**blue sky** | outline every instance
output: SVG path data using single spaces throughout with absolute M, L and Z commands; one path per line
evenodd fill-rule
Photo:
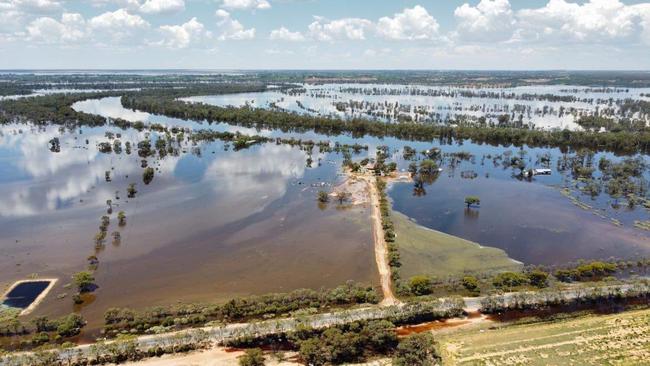
M 185 68 L 208 69 L 644 69 L 650 69 L 650 2 L 610 0 L 474 0 L 470 1 L 342 0 L 0 0 L 0 68 Z

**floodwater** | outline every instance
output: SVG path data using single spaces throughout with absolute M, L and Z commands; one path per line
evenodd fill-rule
M 31 281 L 19 283 L 10 292 L 6 294 L 5 298 L 2 303 L 2 305 L 15 308 L 24 309 L 28 307 L 51 283 L 48 281 Z
M 58 316 L 78 309 L 90 322 L 89 330 L 99 327 L 105 309 L 118 306 L 139 308 L 181 302 L 221 301 L 235 296 L 287 291 L 304 287 L 333 287 L 350 280 L 374 284 L 378 283 L 367 207 L 342 210 L 331 204 L 327 208 L 318 207 L 315 198 L 318 191 L 340 182 L 341 155 L 312 151 L 313 167 L 307 167 L 308 152 L 296 147 L 267 143 L 236 152 L 221 142 L 182 145 L 178 155 L 147 159 L 147 164 L 155 169 L 155 177 L 149 185 L 143 184 L 141 160 L 134 145 L 150 132 L 131 130 L 122 131 L 116 127 L 61 129 L 57 126 L 39 127 L 21 124 L 0 126 L 0 269 L 4 286 L 33 274 L 61 279 L 33 315 Z M 581 258 L 633 257 L 650 254 L 648 232 L 633 227 L 634 220 L 649 220 L 645 208 L 612 207 L 613 199 L 604 194 L 593 199 L 571 190 L 572 181 L 554 163 L 564 154 L 556 149 L 527 149 L 526 163 L 535 168 L 539 154 L 551 154 L 553 174 L 528 180 L 514 179 L 512 169 L 497 166 L 482 156 L 518 152 L 518 148 L 443 141 L 415 142 L 367 137 L 359 140 L 348 135 L 325 136 L 310 132 L 298 134 L 168 118 L 122 108 L 119 97 L 76 102 L 74 109 L 109 117 L 197 129 L 205 128 L 271 136 L 292 137 L 369 145 L 369 150 L 353 158 L 374 157 L 377 146 L 387 145 L 400 170 L 410 163 L 402 158 L 402 149 L 406 144 L 420 151 L 439 146 L 444 153 L 467 151 L 475 157 L 451 166 L 443 164 L 443 173 L 425 185 L 426 194 L 413 195 L 413 184 L 394 184 L 389 191 L 394 207 L 425 226 L 505 250 L 512 258 L 528 263 L 560 263 Z M 75 291 L 67 286 L 71 275 L 86 268 L 93 254 L 100 260 L 95 276 L 98 287 L 81 307 L 73 307 L 71 297 Z M 95 145 L 109 140 L 105 133 L 121 134 L 120 141 L 134 144 L 133 153 L 101 154 Z M 108 208 L 107 200 L 111 200 L 112 211 L 105 247 L 96 250 L 93 239 Z M 576 206 L 560 192 L 566 186 L 581 200 L 595 208 L 588 211 Z M 463 197 L 470 194 L 481 196 L 481 208 L 464 209 Z M 48 143 L 54 137 L 60 138 L 61 152 L 51 152 Z M 126 187 L 136 182 L 138 191 L 134 198 L 127 197 Z M 127 226 L 118 227 L 116 213 L 124 210 Z M 110 233 L 120 232 L 120 241 L 112 241 Z M 471 180 L 462 172 L 476 171 Z M 620 226 L 612 224 L 612 217 L 621 222 Z
M 623 226 L 617 226 L 612 221 L 575 206 L 554 187 L 541 184 L 481 177 L 471 180 L 447 176 L 443 173 L 436 182 L 426 188 L 427 194 L 423 196 L 413 195 L 413 186 L 409 184 L 395 184 L 390 192 L 396 210 L 414 219 L 421 225 L 485 245 L 502 249 L 512 258 L 528 264 L 561 264 L 582 259 L 634 258 L 650 256 L 650 236 L 648 232 L 633 227 L 630 217 L 649 216 L 639 208 L 636 212 L 623 211 L 612 213 L 611 217 L 625 220 Z M 464 197 L 477 194 L 481 200 L 480 207 L 465 208 Z
M 592 115 L 596 113 L 614 113 L 612 117 L 617 118 L 615 101 L 626 99 L 649 99 L 643 95 L 650 93 L 650 88 L 635 88 L 607 90 L 573 86 L 527 86 L 508 88 L 468 88 L 437 86 L 366 84 L 333 84 L 317 85 L 303 84 L 304 91 L 291 93 L 274 90 L 258 93 L 250 93 L 185 97 L 183 101 L 221 106 L 249 106 L 268 109 L 273 108 L 292 112 L 348 118 L 372 118 L 392 122 L 406 117 L 423 122 L 450 123 L 457 119 L 475 121 L 481 116 L 496 123 L 497 117 L 504 114 L 512 116 L 511 123 L 521 118 L 521 124 L 539 128 L 581 129 L 575 122 L 577 115 Z M 543 96 L 547 94 L 557 96 L 577 96 L 577 101 L 544 100 L 539 97 L 530 99 L 531 95 Z M 513 99 L 488 93 L 515 95 Z M 636 116 L 649 121 L 650 116 Z M 466 94 L 462 93 L 487 93 L 483 95 Z
M 38 128 L 26 125 L 8 125 L 0 127 L 0 186 L 4 194 L 0 197 L 0 269 L 3 285 L 34 274 L 61 279 L 33 315 L 63 316 L 73 310 L 71 298 L 74 292 L 68 285 L 71 275 L 86 268 L 89 256 L 96 255 L 100 261 L 95 276 L 98 287 L 79 310 L 90 322 L 90 329 L 100 325 L 104 310 L 118 306 L 140 308 L 170 303 L 220 301 L 236 296 L 289 291 L 299 288 L 335 287 L 349 280 L 377 284 L 370 220 L 364 207 L 341 211 L 334 205 L 324 208 L 318 206 L 316 196 L 321 184 L 326 187 L 339 181 L 337 155 L 313 153 L 313 167 L 306 167 L 307 152 L 284 145 L 264 144 L 240 151 L 226 150 L 222 142 L 202 144 L 198 149 L 188 144 L 178 156 L 168 155 L 162 159 L 147 158 L 148 164 L 156 169 L 153 181 L 148 185 L 143 184 L 141 160 L 135 147 L 131 154 L 102 154 L 96 147 L 97 142 L 106 141 L 105 132 L 121 133 L 121 142 L 129 141 L 134 145 L 145 137 L 146 132 L 122 131 L 114 127 L 61 130 L 56 127 Z M 107 200 L 111 200 L 112 210 L 105 247 L 97 251 L 93 239 L 98 230 L 101 215 L 107 215 Z M 47 142 L 54 137 L 60 138 L 61 152 L 51 152 Z M 137 183 L 136 198 L 128 198 L 126 188 L 131 183 Z M 126 226 L 118 227 L 116 215 L 123 210 L 126 215 Z M 113 241 L 110 233 L 120 232 L 120 241 Z M 104 179 L 108 170 L 111 180 Z
M 633 208 L 627 206 L 623 200 L 610 197 L 605 191 L 593 198 L 575 189 L 575 181 L 567 169 L 560 169 L 560 158 L 573 156 L 576 152 L 563 152 L 557 149 L 525 148 L 523 153 L 516 147 L 481 145 L 468 142 L 444 144 L 440 141 L 422 142 L 404 141 L 392 138 L 369 138 L 355 139 L 347 135 L 325 136 L 312 133 L 298 134 L 287 134 L 277 131 L 255 130 L 222 124 L 212 124 L 164 117 L 124 109 L 117 98 L 106 98 L 99 100 L 90 100 L 77 105 L 83 111 L 107 116 L 197 128 L 206 128 L 256 133 L 268 136 L 294 136 L 319 140 L 327 139 L 343 143 L 358 143 L 370 146 L 368 156 L 373 157 L 377 146 L 388 145 L 392 160 L 397 161 L 399 169 L 405 170 L 411 161 L 404 160 L 402 153 L 404 146 L 411 146 L 419 152 L 435 147 L 440 148 L 443 154 L 467 152 L 472 158 L 451 163 L 448 157 L 443 158 L 442 172 L 424 186 L 424 194 L 415 195 L 413 183 L 396 183 L 388 189 L 395 209 L 414 219 L 421 225 L 486 245 L 504 249 L 511 258 L 530 264 L 559 264 L 582 259 L 632 258 L 650 255 L 650 232 L 633 227 L 635 222 L 649 220 L 648 210 L 639 205 Z M 502 166 L 503 159 L 494 163 L 492 159 L 497 156 L 522 156 L 528 168 L 542 168 L 541 157 L 548 156 L 547 165 L 553 173 L 548 176 L 536 176 L 531 180 L 518 178 L 515 169 Z M 479 195 L 482 207 L 466 209 L 463 198 L 468 195 Z M 624 158 L 607 153 L 596 153 L 592 159 L 596 167 L 601 156 L 617 162 Z M 588 205 L 591 209 L 580 208 L 562 193 L 563 188 L 581 204 Z M 646 186 L 650 178 L 650 172 L 646 169 L 640 182 Z M 249 97 L 245 94 L 227 97 L 233 99 Z M 423 160 L 423 155 L 418 153 L 414 161 Z M 641 156 L 649 166 L 650 160 L 647 156 Z M 594 177 L 598 178 L 600 174 L 597 168 Z

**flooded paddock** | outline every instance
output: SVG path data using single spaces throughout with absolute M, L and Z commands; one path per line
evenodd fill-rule
M 223 301 L 232 297 L 309 288 L 335 287 L 349 280 L 378 284 L 368 207 L 342 207 L 332 202 L 324 207 L 316 202 L 317 193 L 341 184 L 342 154 L 273 143 L 256 144 L 238 151 L 229 143 L 183 141 L 177 150 L 157 157 L 139 157 L 136 145 L 141 141 L 165 138 L 164 133 L 113 126 L 73 128 L 21 124 L 1 126 L 0 135 L 0 229 L 0 267 L 5 285 L 32 274 L 60 278 L 34 315 L 60 316 L 76 310 L 90 321 L 88 329 L 95 332 L 101 325 L 104 311 L 112 307 L 138 308 L 192 302 Z M 294 133 L 169 118 L 123 108 L 117 96 L 74 103 L 75 110 L 115 118 L 187 128 L 233 131 L 270 137 L 289 137 L 366 145 L 368 149 L 352 156 L 355 161 L 376 156 L 377 147 L 386 145 L 391 161 L 395 161 L 400 171 L 424 160 L 423 150 L 441 149 L 440 173 L 425 182 L 421 190 L 415 192 L 413 183 L 395 183 L 387 190 L 395 208 L 424 226 L 490 246 L 504 249 L 510 257 L 528 264 L 557 264 L 584 258 L 634 257 L 650 255 L 649 234 L 634 223 L 648 220 L 648 210 L 641 204 L 631 207 L 604 192 L 592 197 L 580 191 L 570 171 L 562 169 L 562 160 L 576 151 L 476 144 L 469 141 L 405 141 L 393 138 L 326 136 L 312 132 Z M 82 306 L 72 305 L 71 275 L 87 268 L 97 260 L 95 277 L 98 288 L 85 296 Z M 529 168 L 551 168 L 551 175 L 521 179 L 512 167 L 493 157 L 521 155 Z M 98 248 L 94 241 L 102 215 L 109 215 L 108 234 L 119 233 L 117 241 L 111 236 Z M 99 143 L 130 142 L 133 151 L 100 153 Z M 462 199 L 469 194 L 481 196 L 481 207 L 466 209 Z M 616 162 L 626 158 L 599 152 L 592 157 L 596 165 L 601 155 Z M 143 178 L 144 165 L 153 169 L 153 180 L 147 184 Z M 60 141 L 60 151 L 50 151 L 49 142 L 56 138 Z M 411 159 L 403 158 L 406 145 L 417 151 Z M 125 211 L 126 225 L 118 225 L 117 212 Z M 453 161 L 448 154 L 462 153 L 469 158 Z M 137 192 L 130 198 L 126 188 L 134 182 Z M 548 154 L 548 162 L 543 167 L 539 160 Z M 241 94 L 227 98 L 249 98 Z
M 236 151 L 221 142 L 206 143 L 195 149 L 190 146 L 177 156 L 171 154 L 162 159 L 146 159 L 156 172 L 150 184 L 143 184 L 141 158 L 137 153 L 103 154 L 97 150 L 96 144 L 106 140 L 106 132 L 120 133 L 120 140 L 134 144 L 143 139 L 145 132 L 112 128 L 86 128 L 69 131 L 54 127 L 40 128 L 21 125 L 2 126 L 0 149 L 0 185 L 5 193 L 0 199 L 0 267 L 3 284 L 34 274 L 62 278 L 35 313 L 59 316 L 77 309 L 89 322 L 89 329 L 99 327 L 106 309 L 117 306 L 139 308 L 183 302 L 220 302 L 236 296 L 289 291 L 300 288 L 332 288 L 349 281 L 377 284 L 370 221 L 365 206 L 341 210 L 335 203 L 321 208 L 316 202 L 317 191 L 340 183 L 337 153 L 314 153 L 312 167 L 307 164 L 308 153 L 299 148 L 271 143 Z M 72 274 L 86 269 L 93 255 L 100 262 L 94 275 L 98 288 L 85 296 L 83 306 L 73 306 L 71 299 L 75 291 L 70 285 Z M 109 237 L 101 248 L 97 249 L 93 240 L 102 215 L 110 216 L 109 233 L 120 232 L 119 241 Z M 60 154 L 49 151 L 47 142 L 57 136 L 62 146 Z M 137 183 L 137 193 L 131 199 L 125 190 L 130 183 Z M 125 211 L 127 224 L 119 226 L 116 214 Z
M 641 204 L 630 206 L 622 198 L 610 196 L 605 188 L 596 195 L 587 194 L 581 190 L 580 182 L 566 166 L 567 161 L 575 158 L 578 152 L 569 150 L 476 144 L 469 141 L 451 142 L 435 140 L 430 142 L 405 141 L 393 138 L 381 138 L 367 137 L 356 139 L 348 135 L 326 136 L 313 133 L 295 134 L 271 130 L 253 130 L 225 124 L 215 124 L 164 117 L 123 108 L 118 98 L 84 101 L 76 107 L 87 113 L 97 113 L 109 117 L 201 128 L 238 131 L 276 137 L 296 136 L 302 138 L 369 145 L 367 157 L 374 158 L 376 147 L 387 145 L 391 161 L 397 162 L 399 170 L 405 171 L 411 163 L 418 163 L 427 158 L 420 152 L 431 149 L 440 149 L 440 166 L 442 171 L 426 181 L 421 191 L 416 192 L 412 183 L 394 183 L 388 190 L 394 209 L 405 214 L 424 226 L 486 245 L 504 249 L 510 257 L 528 264 L 559 264 L 582 259 L 631 258 L 650 255 L 650 233 L 634 225 L 649 219 L 648 209 Z M 642 159 L 646 167 L 637 182 L 646 200 L 649 175 L 647 156 L 641 155 L 625 157 L 603 152 L 587 156 L 594 169 L 594 179 L 599 180 L 602 174 L 597 167 L 601 157 L 617 163 L 627 158 Z M 565 96 L 575 92 L 578 97 L 605 97 L 605 91 L 579 87 L 577 92 L 569 87 L 554 86 L 534 88 L 519 88 L 521 93 L 538 93 L 553 91 Z M 262 98 L 268 93 L 280 93 L 277 91 L 210 97 L 198 97 L 211 104 L 234 104 L 251 96 Z M 521 178 L 517 169 L 505 163 L 513 158 L 520 158 L 528 169 L 543 169 L 551 174 Z M 467 195 L 481 196 L 481 207 L 468 209 L 462 202 Z M 642 89 L 616 90 L 621 97 L 639 94 Z M 403 157 L 406 145 L 417 152 L 411 160 Z M 222 103 L 211 99 L 224 98 Z M 454 154 L 465 157 L 458 160 Z

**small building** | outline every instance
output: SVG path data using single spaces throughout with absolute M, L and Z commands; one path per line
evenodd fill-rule
M 543 168 L 539 168 L 541 169 L 534 169 L 533 171 L 533 175 L 551 175 L 552 172 L 551 169 Z

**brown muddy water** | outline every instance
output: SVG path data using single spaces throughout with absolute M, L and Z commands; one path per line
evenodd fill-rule
M 218 142 L 183 146 L 179 154 L 147 160 L 156 170 L 152 184 L 143 184 L 141 161 L 134 146 L 132 154 L 101 154 L 95 145 L 108 140 L 106 132 L 121 133 L 120 141 L 134 144 L 146 138 L 147 131 L 120 130 L 115 127 L 63 130 L 25 125 L 5 125 L 0 130 L 0 287 L 6 287 L 17 280 L 32 278 L 60 278 L 56 285 L 31 316 L 44 315 L 54 317 L 78 310 L 88 320 L 91 333 L 100 327 L 105 309 L 120 306 L 139 308 L 183 302 L 221 301 L 236 296 L 290 290 L 303 287 L 334 287 L 348 280 L 378 284 L 367 207 L 339 210 L 332 204 L 323 210 L 314 202 L 317 192 L 339 182 L 340 155 L 313 153 L 314 168 L 306 167 L 307 153 L 297 148 L 266 144 L 235 152 Z M 529 264 L 559 264 L 584 258 L 639 257 L 650 255 L 650 235 L 634 226 L 634 222 L 649 220 L 647 209 L 619 207 L 604 193 L 594 199 L 572 191 L 580 200 L 594 207 L 590 212 L 577 207 L 559 191 L 573 184 L 555 162 L 568 152 L 556 149 L 526 148 L 526 166 L 537 168 L 539 155 L 550 154 L 552 174 L 524 181 L 513 178 L 513 170 L 482 162 L 482 157 L 516 151 L 517 147 L 480 145 L 465 141 L 439 141 L 417 142 L 367 137 L 335 136 L 250 129 L 169 118 L 123 109 L 118 97 L 77 103 L 77 110 L 109 117 L 160 123 L 165 125 L 233 131 L 271 136 L 296 137 L 369 145 L 368 155 L 373 157 L 377 146 L 387 145 L 400 170 L 412 163 L 401 158 L 405 144 L 420 152 L 437 146 L 445 153 L 465 151 L 475 156 L 452 167 L 443 163 L 441 176 L 424 186 L 426 193 L 414 194 L 413 183 L 395 184 L 388 192 L 395 208 L 427 227 L 505 250 L 510 257 Z M 87 268 L 89 255 L 97 255 L 100 263 L 96 274 L 98 289 L 88 296 L 83 307 L 73 307 L 70 275 Z M 122 241 L 113 245 L 109 236 L 104 249 L 96 252 L 93 239 L 111 198 L 113 211 L 108 232 L 120 231 Z M 462 200 L 467 195 L 481 196 L 481 209 L 466 210 Z M 61 139 L 61 152 L 50 152 L 47 143 L 54 137 Z M 127 198 L 126 189 L 129 183 L 138 183 L 136 198 Z M 128 225 L 118 228 L 116 214 L 124 209 Z M 601 152 L 594 157 L 595 162 L 603 155 L 616 161 L 622 158 Z M 110 183 L 105 180 L 105 171 L 110 172 Z M 650 180 L 647 170 L 643 179 Z
M 77 310 L 89 321 L 88 331 L 93 332 L 101 326 L 104 312 L 111 307 L 143 308 L 157 305 L 196 302 L 221 301 L 237 296 L 289 291 L 300 288 L 334 287 L 350 280 L 371 284 L 378 283 L 369 217 L 364 206 L 342 211 L 332 204 L 325 208 L 317 206 L 317 191 L 339 181 L 337 154 L 314 154 L 314 168 L 306 167 L 307 153 L 297 148 L 267 144 L 240 151 L 225 150 L 222 143 L 204 144 L 199 155 L 188 152 L 158 160 L 149 158 L 149 165 L 157 168 L 152 184 L 143 185 L 141 160 L 135 148 L 131 154 L 102 154 L 97 151 L 96 142 L 106 141 L 104 129 L 89 129 L 61 132 L 54 128 L 32 129 L 21 126 L 3 126 L 0 147 L 0 186 L 4 194 L 0 198 L 0 282 L 4 288 L 17 280 L 33 277 L 60 278 L 59 282 L 32 315 L 61 316 Z M 75 291 L 69 286 L 71 274 L 86 269 L 89 255 L 96 255 L 100 261 L 95 276 L 98 287 L 80 307 L 74 307 L 71 298 Z M 93 238 L 98 229 L 101 216 L 107 214 L 107 199 L 112 199 L 113 210 L 105 248 L 96 252 Z M 135 143 L 144 138 L 143 132 L 122 131 L 121 140 Z M 47 141 L 58 135 L 62 146 L 60 154 L 49 151 Z M 138 184 L 135 198 L 127 198 L 126 188 L 131 181 Z M 117 213 L 125 210 L 127 225 L 117 226 Z M 112 244 L 110 234 L 113 230 L 121 233 L 121 242 Z M 105 180 L 105 171 L 111 171 L 111 182 Z

